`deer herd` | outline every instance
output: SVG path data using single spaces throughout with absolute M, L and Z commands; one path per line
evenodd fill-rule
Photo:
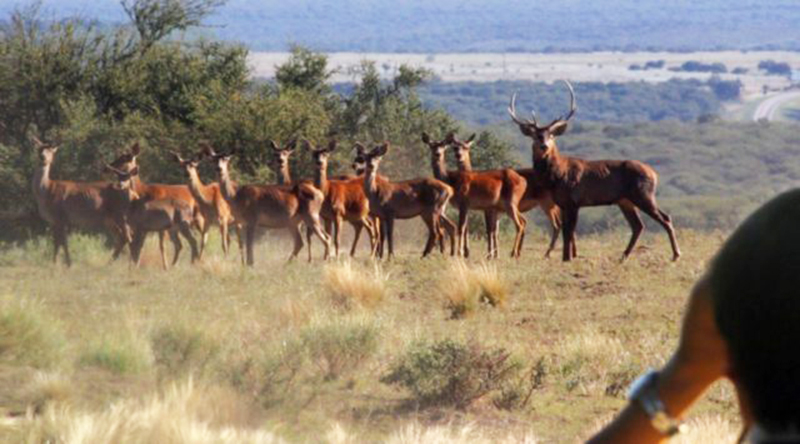
M 114 240 L 113 260 L 129 245 L 132 262 L 138 266 L 147 233 L 158 232 L 162 266 L 168 268 L 164 239 L 168 236 L 174 248 L 173 265 L 178 260 L 184 238 L 190 246 L 192 263 L 202 257 L 212 225 L 218 225 L 224 253 L 229 253 L 231 232 L 237 236 L 242 261 L 248 265 L 255 263 L 253 249 L 258 229 L 287 229 L 294 243 L 290 258 L 295 258 L 304 247 L 302 228 L 306 229 L 309 262 L 312 258 L 311 242 L 314 235 L 324 244 L 324 257 L 338 256 L 344 221 L 353 227 L 355 236 L 349 255 L 354 255 L 362 230 L 367 229 L 371 258 L 384 257 L 384 244 L 389 244 L 385 256 L 394 256 L 394 220 L 420 217 L 428 231 L 422 257 L 437 247 L 444 254 L 448 238 L 451 255 L 469 257 L 468 212 L 479 211 L 484 215 L 489 259 L 498 257 L 499 214 L 506 213 L 516 230 L 510 254 L 517 259 L 521 255 L 527 221 L 524 213 L 538 206 L 550 222 L 552 234 L 545 256 L 549 257 L 561 231 L 563 238 L 563 261 L 569 261 L 577 255 L 575 231 L 581 206 L 618 205 L 631 228 L 631 238 L 622 256 L 622 261 L 631 254 L 644 228 L 639 210 L 661 224 L 669 236 L 674 261 L 681 256 L 670 217 L 656 205 L 657 174 L 649 165 L 633 160 L 608 160 L 592 161 L 561 155 L 555 139 L 564 134 L 576 110 L 575 94 L 569 82 L 565 82 L 570 94 L 570 112 L 542 126 L 533 112 L 531 120 L 518 117 L 515 107 L 516 93 L 512 97 L 507 111 L 522 133 L 532 140 L 533 168 L 519 169 L 473 170 L 471 160 L 476 135 L 462 141 L 452 132 L 439 141 L 424 133 L 420 137 L 431 153 L 432 177 L 395 181 L 378 173 L 380 162 L 391 150 L 387 141 L 369 149 L 359 143 L 355 144 L 354 175 L 327 177 L 329 157 L 338 149 L 336 140 L 321 148 L 303 140 L 303 148 L 311 153 L 314 169 L 313 180 L 292 180 L 288 161 L 298 144 L 295 140 L 283 146 L 270 142 L 278 184 L 237 184 L 231 179 L 230 162 L 238 151 L 219 151 L 207 143 L 201 143 L 195 155 L 186 159 L 173 152 L 174 161 L 185 171 L 188 185 L 145 183 L 139 177 L 138 157 L 142 152 L 138 142 L 105 167 L 117 177 L 113 182 L 82 182 L 50 179 L 49 172 L 59 146 L 34 139 L 41 163 L 33 176 L 32 187 L 40 215 L 51 227 L 54 245 L 54 262 L 63 248 L 66 265 L 72 264 L 66 238 L 71 227 L 109 232 Z M 203 183 L 197 170 L 202 161 L 210 161 L 217 171 L 218 182 Z M 445 156 L 448 149 L 453 149 L 458 169 L 447 170 Z M 446 213 L 449 203 L 458 211 L 457 224 L 450 220 Z

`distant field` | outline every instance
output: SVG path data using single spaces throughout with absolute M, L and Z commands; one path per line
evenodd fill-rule
M 521 261 L 507 258 L 511 238 L 501 237 L 501 259 L 490 264 L 489 273 L 508 292 L 502 307 L 477 304 L 465 319 L 452 319 L 447 297 L 463 278 L 451 259 L 437 255 L 420 261 L 421 237 L 404 222 L 401 250 L 396 261 L 372 264 L 362 248 L 353 264 L 358 276 L 383 288 L 370 305 L 350 305 L 331 280 L 345 270 L 340 262 L 285 263 L 290 242 L 270 235 L 256 248 L 256 267 L 244 270 L 234 254 L 223 259 L 215 237 L 202 264 L 190 267 L 187 253 L 175 270 L 161 272 L 154 241 L 146 247 L 143 269 L 130 271 L 124 260 L 108 266 L 109 251 L 95 238 L 72 237 L 74 269 L 50 264 L 48 242 L 0 251 L 0 417 L 0 442 L 45 442 L 48 437 L 85 432 L 89 443 L 95 431 L 119 422 L 124 433 L 146 433 L 144 442 L 183 442 L 189 436 L 220 436 L 223 429 L 240 437 L 202 442 L 271 442 L 276 436 L 292 442 L 433 442 L 435 433 L 452 437 L 448 442 L 496 442 L 505 438 L 542 442 L 581 441 L 614 415 L 625 402 L 625 387 L 645 369 L 663 364 L 676 344 L 679 324 L 688 292 L 723 239 L 722 232 L 702 233 L 677 227 L 684 258 L 673 264 L 664 232 L 650 232 L 626 264 L 617 262 L 630 234 L 624 230 L 579 237 L 580 258 L 571 264 L 542 259 L 546 236 L 531 226 Z M 379 382 L 393 364 L 417 342 L 447 340 L 510 351 L 522 367 L 518 382 L 530 395 L 528 403 L 507 410 L 497 407 L 506 392 L 491 392 L 462 410 L 448 405 L 414 407 L 409 392 Z M 731 385 L 719 382 L 689 416 L 697 424 L 693 442 L 717 442 L 706 435 L 722 427 L 735 430 L 738 410 Z M 486 245 L 477 238 L 472 247 L 479 258 Z M 480 270 L 481 259 L 470 259 L 467 270 Z M 261 441 L 243 439 L 260 432 Z M 334 378 L 330 366 L 338 362 Z
M 711 75 L 707 73 L 673 72 L 668 69 L 692 60 L 707 63 L 724 63 L 729 72 L 736 68 L 748 69 L 745 74 L 720 74 L 721 79 L 737 79 L 743 82 L 745 96 L 759 96 L 765 84 L 769 89 L 781 89 L 790 85 L 786 77 L 765 75 L 756 68 L 761 60 L 773 60 L 800 67 L 800 53 L 781 51 L 756 51 L 750 52 L 722 51 L 713 52 L 670 53 L 666 52 L 603 52 L 560 54 L 514 54 L 491 53 L 461 54 L 399 54 L 377 53 L 329 53 L 329 66 L 337 70 L 332 82 L 346 82 L 355 80 L 351 70 L 364 60 L 375 61 L 385 75 L 390 76 L 402 63 L 428 68 L 443 81 L 472 81 L 525 80 L 551 82 L 564 78 L 577 82 L 629 82 L 633 81 L 660 82 L 675 78 L 707 80 Z M 253 76 L 269 78 L 274 76 L 275 67 L 287 60 L 289 53 L 252 52 L 249 57 Z M 633 64 L 644 65 L 647 61 L 665 60 L 664 69 L 657 69 L 633 71 L 627 68 Z

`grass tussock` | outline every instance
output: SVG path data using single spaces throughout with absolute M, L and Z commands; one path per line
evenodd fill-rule
M 160 326 L 150 334 L 150 344 L 153 354 L 154 362 L 161 378 L 179 378 L 189 374 L 203 374 L 218 356 L 220 349 L 219 344 L 201 329 L 182 323 L 173 323 Z
M 65 341 L 55 322 L 45 315 L 41 302 L 28 299 L 14 299 L 8 297 L 0 301 L 0 361 L 11 364 L 32 366 L 38 368 L 51 368 L 59 364 L 63 355 Z
M 235 425 L 224 425 L 224 421 L 216 420 L 209 409 L 217 400 L 210 391 L 197 388 L 191 380 L 185 383 L 171 386 L 162 395 L 152 395 L 142 401 L 123 400 L 100 412 L 81 412 L 62 406 L 48 408 L 43 414 L 26 418 L 18 428 L 17 442 L 40 443 L 88 443 L 101 444 L 124 443 L 245 443 L 278 443 L 283 441 L 270 431 L 249 429 Z
M 53 404 L 67 405 L 75 395 L 75 389 L 68 377 L 58 372 L 37 372 L 25 389 L 25 396 L 27 405 L 33 412 L 38 413 L 43 412 L 45 408 Z
M 559 373 L 568 391 L 577 390 L 581 393 L 597 392 L 612 396 L 622 396 L 630 383 L 642 370 L 634 362 L 620 340 L 594 330 L 587 330 L 570 336 L 559 344 L 557 348 Z
M 470 316 L 483 304 L 494 306 L 502 306 L 508 298 L 508 286 L 494 264 L 483 263 L 473 267 L 468 266 L 464 261 L 453 261 L 448 271 L 442 278 L 439 284 L 439 290 L 445 297 L 447 307 L 451 314 L 451 318 L 458 319 Z
M 679 444 L 710 443 L 732 443 L 737 441 L 741 430 L 741 425 L 730 421 L 720 415 L 713 415 L 711 416 L 703 416 L 692 419 L 688 422 L 689 430 L 684 434 L 680 434 L 670 441 Z
M 333 301 L 334 306 L 348 310 L 355 307 L 371 309 L 377 306 L 384 298 L 386 294 L 386 284 L 388 277 L 376 263 L 372 271 L 356 266 L 350 261 L 345 261 L 341 263 L 328 265 L 324 268 L 324 284 Z
M 494 443 L 507 444 L 535 444 L 539 440 L 531 433 L 527 433 L 520 436 L 513 435 L 497 436 L 491 436 L 483 432 L 472 424 L 467 424 L 459 427 L 447 426 L 425 426 L 418 423 L 411 423 L 396 431 L 386 440 L 386 444 L 415 444 L 419 443 L 440 444 L 489 444 Z
M 317 318 L 299 333 L 303 348 L 309 359 L 320 369 L 326 380 L 337 379 L 342 375 L 358 368 L 364 361 L 375 353 L 379 345 L 380 327 L 374 319 L 364 316 L 347 316 L 330 319 Z
M 79 366 L 86 367 L 95 367 L 104 369 L 118 375 L 128 375 L 144 373 L 152 367 L 153 359 L 149 344 L 130 333 L 106 337 L 96 342 L 82 352 L 78 359 Z

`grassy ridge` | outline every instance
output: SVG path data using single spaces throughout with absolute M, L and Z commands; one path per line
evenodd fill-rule
M 0 319 L 28 300 L 32 322 L 54 327 L 43 331 L 40 340 L 56 348 L 47 360 L 10 359 L 15 356 L 0 347 L 0 403 L 6 413 L 51 412 L 32 423 L 22 420 L 11 428 L 0 426 L 0 439 L 10 439 L 66 423 L 64 406 L 69 406 L 73 416 L 83 411 L 102 422 L 109 403 L 121 403 L 122 412 L 138 408 L 135 399 L 152 396 L 191 416 L 186 424 L 200 423 L 213 431 L 228 426 L 243 432 L 256 429 L 294 441 L 342 438 L 410 443 L 437 432 L 456 442 L 487 442 L 509 437 L 574 442 L 594 430 L 624 403 L 624 388 L 644 369 L 662 364 L 675 345 L 682 309 L 689 289 L 723 239 L 722 233 L 678 232 L 685 255 L 677 264 L 670 263 L 667 236 L 650 234 L 626 264 L 617 262 L 629 234 L 619 231 L 579 238 L 581 258 L 572 264 L 540 259 L 547 241 L 542 233 L 531 233 L 521 260 L 500 259 L 488 269 L 475 259 L 460 268 L 442 256 L 420 261 L 421 237 L 405 229 L 398 259 L 375 270 L 362 249 L 353 264 L 286 262 L 290 240 L 268 234 L 257 248 L 255 269 L 243 269 L 234 255 L 223 259 L 215 237 L 201 266 L 190 266 L 186 257 L 170 272 L 160 272 L 155 244 L 146 246 L 143 269 L 130 270 L 124 262 L 106 265 L 110 252 L 92 238 L 76 236 L 72 240 L 76 266 L 70 270 L 50 264 L 46 242 L 0 252 L 3 272 L 0 276 Z M 533 383 L 529 403 L 507 410 L 496 408 L 497 392 L 478 398 L 463 410 L 439 404 L 427 408 L 415 406 L 411 393 L 379 381 L 398 359 L 421 342 L 442 340 L 507 351 Z M 470 315 L 451 319 L 452 282 L 466 275 L 503 287 L 502 304 L 476 303 Z M 734 396 L 728 384 L 719 384 L 694 411 L 705 421 L 729 428 L 736 413 Z M 216 394 L 207 401 L 181 401 L 190 395 L 148 395 L 159 389 L 184 391 L 186 377 L 192 375 L 200 397 L 209 390 Z M 0 345 L 19 337 L 18 329 L 0 329 Z M 209 414 L 209 403 L 224 403 L 229 415 Z M 501 238 L 501 251 L 507 253 L 511 239 Z M 483 251 L 483 242 L 475 242 L 475 251 Z M 351 293 L 354 303 L 341 303 Z

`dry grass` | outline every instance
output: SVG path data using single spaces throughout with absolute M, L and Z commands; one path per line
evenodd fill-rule
M 714 443 L 732 443 L 737 442 L 741 429 L 741 425 L 733 422 L 719 415 L 697 417 L 688 422 L 689 430 L 684 434 L 678 436 L 669 442 L 677 444 Z
M 483 303 L 493 306 L 500 306 L 504 304 L 508 296 L 508 287 L 498 271 L 496 266 L 492 264 L 482 263 L 475 266 L 469 266 L 464 260 L 453 261 L 448 271 L 440 278 L 439 291 L 445 296 L 446 304 L 451 313 L 451 317 L 455 319 L 467 317 L 474 313 Z
M 332 299 L 334 305 L 348 310 L 356 307 L 373 309 L 385 298 L 386 290 L 385 284 L 388 277 L 376 263 L 371 271 L 353 264 L 350 260 L 345 260 L 344 262 L 325 266 L 324 273 L 324 284 Z
M 686 295 L 725 236 L 684 230 L 679 233 L 685 254 L 678 263 L 670 262 L 668 242 L 661 232 L 643 235 L 644 246 L 622 265 L 617 258 L 628 233 L 581 236 L 581 258 L 570 264 L 540 259 L 547 242 L 546 232 L 531 231 L 521 260 L 501 258 L 484 268 L 479 260 L 457 264 L 445 255 L 419 260 L 421 234 L 401 229 L 403 240 L 394 260 L 382 263 L 378 273 L 360 250 L 358 260 L 347 264 L 285 262 L 292 240 L 269 232 L 256 247 L 256 267 L 241 268 L 237 254 L 222 258 L 214 232 L 203 265 L 190 267 L 188 255 L 166 273 L 155 267 L 131 270 L 125 261 L 107 264 L 111 252 L 82 236 L 69 239 L 76 252 L 72 269 L 52 265 L 42 244 L 0 251 L 0 295 L 15 295 L 0 299 L 0 344 L 12 344 L 0 357 L 0 402 L 5 413 L 32 412 L 30 417 L 10 429 L 0 424 L 0 442 L 69 442 L 86 435 L 88 442 L 103 442 L 111 424 L 126 433 L 153 433 L 145 442 L 274 442 L 279 438 L 291 442 L 482 442 L 515 441 L 574 442 L 587 437 L 598 418 L 608 418 L 621 408 L 629 376 L 662 364 L 675 346 Z M 405 394 L 379 381 L 392 362 L 413 342 L 451 340 L 507 350 L 524 361 L 523 376 L 535 365 L 536 387 L 525 407 L 508 410 L 494 408 L 490 395 L 461 410 L 445 407 L 408 411 Z M 693 411 L 704 417 L 734 418 L 737 409 L 731 391 L 716 388 Z M 449 320 L 452 311 L 441 304 L 448 292 L 475 293 L 476 309 L 459 323 Z M 191 375 L 196 383 L 187 402 L 173 403 L 186 384 L 170 385 Z M 489 289 L 502 310 L 481 302 L 477 287 Z M 364 294 L 350 288 L 364 284 L 364 275 L 375 284 Z M 333 304 L 333 281 L 340 285 L 342 302 Z M 452 290 L 469 281 L 473 290 Z M 49 370 L 38 376 L 33 363 Z M 120 415 L 136 418 L 137 429 Z M 144 248 L 157 252 L 154 238 Z
M 162 395 L 152 395 L 141 401 L 124 400 L 114 404 L 102 412 L 80 412 L 64 406 L 48 407 L 42 415 L 27 417 L 18 427 L 16 434 L 17 442 L 38 443 L 63 443 L 67 444 L 88 443 L 98 444 L 129 443 L 272 443 L 283 442 L 270 431 L 216 426 L 208 415 L 209 406 L 213 406 L 216 400 L 208 394 L 214 393 L 196 387 L 190 379 L 187 383 L 171 386 Z

